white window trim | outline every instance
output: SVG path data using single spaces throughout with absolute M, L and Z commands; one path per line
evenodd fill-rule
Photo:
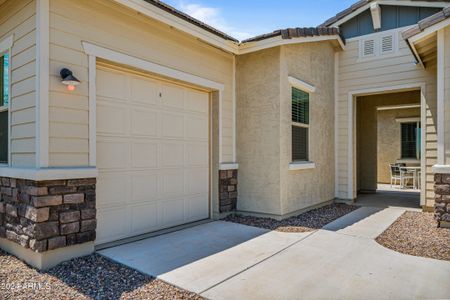
M 397 118 L 395 119 L 397 123 L 420 123 L 421 119 L 420 117 L 411 117 L 409 118 Z
M 288 76 L 288 80 L 291 86 L 299 89 L 305 92 L 310 93 L 315 93 L 316 89 L 316 87 L 306 82 L 296 78 L 292 76 Z
M 11 116 L 11 108 L 10 110 L 11 102 L 11 87 L 12 81 L 11 83 L 12 65 L 12 49 L 14 41 L 14 35 L 11 35 L 0 41 L 0 55 L 8 53 L 9 62 L 8 75 L 9 79 L 8 83 L 9 87 L 8 88 L 9 92 L 8 99 L 8 105 L 0 107 L 0 112 L 8 111 L 8 163 L 0 163 L 0 167 L 6 167 L 11 165 L 11 128 L 10 124 Z
M 310 169 L 315 169 L 316 167 L 315 163 L 314 162 L 306 161 L 304 162 L 291 162 L 289 165 L 289 170 L 292 171 Z
M 292 76 L 288 76 L 288 80 L 291 86 L 291 108 L 292 106 L 292 88 L 296 88 L 301 90 L 309 94 L 316 92 L 316 87 Z M 289 165 L 289 170 L 294 170 L 315 169 L 315 163 L 311 161 L 292 161 Z M 291 121 L 291 129 L 293 125 L 294 126 L 308 129 L 308 159 L 310 152 L 310 124 L 299 123 Z M 291 150 L 292 148 L 292 137 L 291 139 Z M 292 160 L 292 153 L 291 158 Z

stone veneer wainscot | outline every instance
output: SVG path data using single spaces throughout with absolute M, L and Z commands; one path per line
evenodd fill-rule
M 94 241 L 96 236 L 96 205 L 95 192 L 96 178 L 63 180 L 39 181 L 0 177 L 0 236 L 36 252 L 42 252 L 86 242 Z
M 228 212 L 236 210 L 237 205 L 237 201 L 238 193 L 237 195 L 238 170 L 219 170 L 219 209 L 220 213 Z
M 450 227 L 450 174 L 434 174 L 435 182 L 434 188 L 435 194 L 435 218 L 438 222 L 440 226 L 446 227 Z

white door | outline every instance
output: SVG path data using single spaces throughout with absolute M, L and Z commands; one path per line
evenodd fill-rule
M 97 193 L 98 226 L 96 243 L 100 244 L 204 219 L 209 218 L 209 123 L 208 119 L 209 103 L 208 93 L 150 78 L 99 66 L 97 70 L 97 110 L 96 114 L 97 134 L 97 166 L 99 170 Z

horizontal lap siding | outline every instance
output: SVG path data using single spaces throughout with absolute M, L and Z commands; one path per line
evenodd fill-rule
M 11 57 L 11 102 L 10 106 L 11 116 L 10 122 L 11 128 L 11 164 L 14 166 L 35 166 L 35 115 L 36 63 L 36 5 L 35 1 L 6 1 L 0 8 L 0 41 L 13 34 L 14 42 Z
M 431 170 L 432 165 L 436 163 L 436 138 L 435 131 L 436 109 L 436 69 L 424 70 L 414 64 L 414 59 L 407 45 L 399 32 L 399 50 L 398 55 L 382 57 L 368 60 L 359 60 L 359 39 L 353 39 L 348 41 L 346 50 L 340 53 L 338 91 L 337 115 L 338 117 L 338 143 L 337 147 L 338 151 L 338 194 L 340 198 L 348 198 L 347 192 L 348 186 L 348 99 L 349 92 L 360 90 L 415 83 L 426 83 L 427 119 L 426 129 L 427 133 L 426 150 L 427 181 L 426 206 L 432 206 L 434 201 L 434 195 L 432 189 L 433 180 Z M 353 170 L 353 176 L 356 176 L 356 170 Z
M 88 90 L 88 58 L 82 47 L 82 41 L 87 41 L 99 45 L 149 61 L 225 84 L 223 103 L 223 161 L 232 161 L 232 77 L 233 63 L 231 55 L 207 45 L 166 25 L 146 18 L 139 14 L 107 1 L 88 1 L 50 0 L 50 155 L 50 166 L 88 166 L 89 157 Z M 82 83 L 74 92 L 67 92 L 64 86 L 60 84 L 59 70 L 67 66 Z

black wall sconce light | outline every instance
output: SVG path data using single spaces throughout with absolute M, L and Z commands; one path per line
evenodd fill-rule
M 60 72 L 60 73 L 62 80 L 62 84 L 66 85 L 68 90 L 70 91 L 74 91 L 76 86 L 80 84 L 80 82 L 77 78 L 73 76 L 73 72 L 70 70 L 66 68 L 63 68 Z

